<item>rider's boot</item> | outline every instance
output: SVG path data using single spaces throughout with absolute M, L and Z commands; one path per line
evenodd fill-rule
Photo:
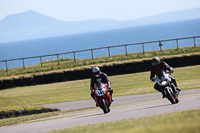
M 109 86 L 109 90 L 111 98 L 111 102 L 113 102 L 114 101 L 112 96 L 113 92 L 113 88 L 112 90 Z
M 110 93 L 111 98 L 111 102 L 115 101 L 114 100 L 112 96 L 112 93 Z
M 111 100 L 113 103 L 114 100 L 111 96 Z
M 179 91 L 177 89 L 175 93 L 176 95 L 177 97 L 179 95 Z
M 165 98 L 165 95 L 163 91 L 161 91 L 163 97 L 161 98 Z
M 176 90 L 180 92 L 182 90 L 178 87 L 176 87 Z
M 163 95 L 162 93 L 163 97 L 162 96 L 163 100 L 165 97 L 164 93 Z
M 96 104 L 96 107 L 98 107 L 98 104 L 97 104 L 93 94 L 91 94 L 91 96 L 94 100 Z

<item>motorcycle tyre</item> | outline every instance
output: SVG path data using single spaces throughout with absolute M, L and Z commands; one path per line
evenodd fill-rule
M 167 87 L 166 89 L 167 93 L 167 97 L 169 101 L 173 104 L 175 104 L 176 103 L 173 95 L 169 88 Z
M 105 114 L 109 112 L 109 110 L 106 104 L 105 99 L 101 99 L 101 108 Z

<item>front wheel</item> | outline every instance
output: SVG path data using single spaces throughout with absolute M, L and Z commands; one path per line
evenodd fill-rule
M 177 103 L 176 102 L 174 98 L 173 93 L 171 88 L 168 87 L 164 90 L 166 91 L 168 100 L 173 104 Z
M 108 113 L 110 111 L 108 107 L 107 106 L 105 99 L 101 99 L 101 109 L 105 112 L 103 113 Z
M 177 103 L 179 103 L 178 97 L 175 101 Z

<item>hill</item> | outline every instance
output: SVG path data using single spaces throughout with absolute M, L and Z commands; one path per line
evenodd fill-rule
M 200 18 L 200 8 L 195 8 L 197 9 L 186 10 L 182 11 L 172 12 L 147 17 L 135 20 L 124 21 L 120 21 L 109 19 L 100 19 L 81 21 L 67 21 L 69 22 L 58 20 L 56 19 L 39 13 L 34 11 L 29 11 L 21 13 L 11 15 L 7 16 L 1 21 L 0 22 L 0 43 L 5 42 L 24 40 L 49 37 L 65 35 L 69 35 L 83 33 L 108 30 L 115 29 L 117 29 L 147 25 L 163 23 L 170 22 L 187 20 L 196 19 Z

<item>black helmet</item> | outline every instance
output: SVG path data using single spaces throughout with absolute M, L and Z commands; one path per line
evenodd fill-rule
M 155 57 L 153 58 L 151 64 L 152 62 L 152 66 L 156 66 L 160 64 L 160 59 L 157 57 Z

